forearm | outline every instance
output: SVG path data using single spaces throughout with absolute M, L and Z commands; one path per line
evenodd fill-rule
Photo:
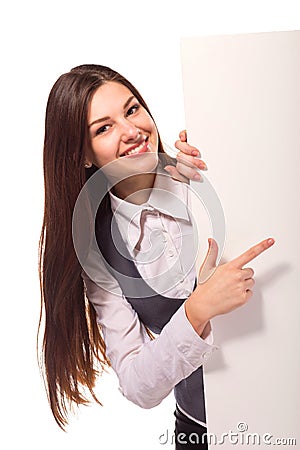
M 212 346 L 197 334 L 187 319 L 184 306 L 174 314 L 170 321 L 164 328 L 161 333 L 155 340 L 143 344 L 137 351 L 115 361 L 114 367 L 119 378 L 121 391 L 125 397 L 144 408 L 150 408 L 155 406 L 161 402 L 170 392 L 175 385 L 188 376 L 204 363 L 204 355 L 211 351 Z M 209 322 L 204 330 L 208 337 L 211 331 Z
M 202 365 L 213 347 L 212 342 L 212 333 L 210 333 L 210 324 L 206 324 L 202 331 L 203 338 L 197 333 L 187 317 L 184 303 L 165 326 L 157 339 L 151 340 L 136 313 L 124 297 L 113 294 L 103 290 L 97 285 L 86 278 L 87 296 L 94 306 L 96 310 L 106 346 L 106 353 L 119 379 L 121 392 L 130 400 L 144 408 L 150 408 L 160 403 L 169 393 L 175 385 Z

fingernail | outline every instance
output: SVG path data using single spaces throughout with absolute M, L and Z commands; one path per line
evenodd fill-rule
M 201 170 L 208 170 L 206 163 L 202 162 L 201 166 Z
M 198 181 L 202 180 L 201 179 L 201 176 L 199 174 L 195 174 L 193 177 L 193 180 Z
M 275 243 L 275 240 L 271 238 L 269 239 L 268 239 L 267 243 L 270 245 Z
M 192 153 L 193 156 L 198 156 L 199 155 L 199 151 L 193 150 Z

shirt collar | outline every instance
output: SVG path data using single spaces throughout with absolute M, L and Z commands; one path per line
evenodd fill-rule
M 162 213 L 170 216 L 174 218 L 188 221 L 190 220 L 187 209 L 189 204 L 188 199 L 188 186 L 184 183 L 172 179 L 169 174 L 165 175 L 162 171 L 158 171 L 151 193 L 147 202 L 139 205 L 128 202 L 119 198 L 109 191 L 112 212 L 115 216 L 122 236 L 128 246 L 133 250 L 140 237 L 141 228 L 140 224 L 142 211 L 154 209 Z M 137 239 L 128 239 L 128 235 L 133 236 L 128 230 L 132 227 L 136 229 L 135 235 Z
M 187 211 L 188 201 L 188 186 L 184 183 L 173 179 L 168 175 L 162 174 L 159 172 L 156 177 L 154 185 L 147 203 L 148 205 L 161 212 L 172 217 L 189 221 L 189 216 Z

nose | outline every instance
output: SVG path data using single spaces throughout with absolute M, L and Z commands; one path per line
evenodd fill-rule
M 139 138 L 141 133 L 139 129 L 139 128 L 132 123 L 128 120 L 124 120 L 122 124 L 122 139 L 124 142 L 137 141 Z

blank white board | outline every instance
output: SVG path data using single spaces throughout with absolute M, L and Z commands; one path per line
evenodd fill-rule
M 201 149 L 203 158 L 209 167 L 205 175 L 212 183 L 220 198 L 226 218 L 226 244 L 221 263 L 232 259 L 260 240 L 269 237 L 275 237 L 276 245 L 248 265 L 255 270 L 256 283 L 253 296 L 248 304 L 233 312 L 213 319 L 215 341 L 221 348 L 212 355 L 205 367 L 205 379 L 209 432 L 213 433 L 211 449 L 219 448 L 223 433 L 238 433 L 224 438 L 223 448 L 247 448 L 245 441 L 260 443 L 259 449 L 269 448 L 279 439 L 297 439 L 297 445 L 285 445 L 285 449 L 300 447 L 299 407 L 300 351 L 300 296 L 299 292 L 300 272 L 300 214 L 299 209 L 300 175 L 300 31 L 184 38 L 181 44 L 184 97 L 187 129 L 189 142 Z M 206 246 L 206 231 L 201 238 Z

